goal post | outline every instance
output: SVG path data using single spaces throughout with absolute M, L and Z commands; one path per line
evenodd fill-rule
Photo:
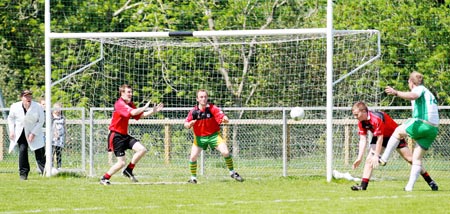
M 171 155 L 173 171 L 183 171 L 184 155 L 191 137 L 188 131 L 183 129 L 181 123 L 187 113 L 185 109 L 195 105 L 195 90 L 204 88 L 210 91 L 210 100 L 227 110 L 233 121 L 229 126 L 228 141 L 239 167 L 253 169 L 254 173 L 269 173 L 273 169 L 263 169 L 278 162 L 285 168 L 283 175 L 299 173 L 319 175 L 327 174 L 333 163 L 323 161 L 343 156 L 341 151 L 326 154 L 323 139 L 333 139 L 338 147 L 342 146 L 343 136 L 337 136 L 335 131 L 326 131 L 324 120 L 328 118 L 327 71 L 327 30 L 323 28 L 311 29 L 292 29 L 229 31 L 89 33 L 49 33 L 51 59 L 46 67 L 46 77 L 52 77 L 46 84 L 46 96 L 56 92 L 63 97 L 67 107 L 75 106 L 90 109 L 112 107 L 118 95 L 117 88 L 124 83 L 132 85 L 136 102 L 151 100 L 155 102 L 164 102 L 168 110 L 141 123 L 133 122 L 130 129 L 132 135 L 143 140 L 157 158 L 164 150 L 162 144 L 167 133 L 171 134 L 171 151 L 164 151 Z M 356 98 L 376 105 L 379 99 L 378 82 L 378 68 L 372 62 L 380 57 L 379 32 L 375 30 L 333 30 L 333 64 L 332 107 L 337 109 L 351 106 Z M 105 142 L 111 110 L 91 111 L 89 126 L 91 175 L 95 174 L 99 167 L 107 165 L 105 148 L 100 146 Z M 294 106 L 303 106 L 307 111 L 305 122 L 293 123 L 283 115 Z M 349 118 L 349 111 L 336 111 L 330 116 L 339 120 Z M 319 163 L 328 168 L 316 167 Z M 102 162 L 98 167 L 94 161 Z M 336 128 L 336 124 L 332 124 L 331 129 Z M 161 162 L 162 167 L 167 162 Z

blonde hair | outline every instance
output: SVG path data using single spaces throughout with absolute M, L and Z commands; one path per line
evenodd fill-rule
M 352 113 L 355 110 L 364 111 L 368 112 L 368 108 L 366 104 L 364 102 L 360 101 L 359 101 L 355 103 L 352 108 Z
M 417 85 L 422 85 L 423 83 L 423 75 L 420 73 L 416 71 L 413 71 L 410 75 L 409 79 L 414 85 L 419 86 Z
M 58 102 L 57 102 L 53 104 L 54 111 L 53 109 L 52 113 L 58 115 L 62 115 L 62 108 L 61 110 L 62 106 L 62 103 Z
M 199 89 L 196 94 L 198 98 L 198 94 L 201 92 L 205 92 L 207 96 L 208 94 L 208 93 L 206 89 Z

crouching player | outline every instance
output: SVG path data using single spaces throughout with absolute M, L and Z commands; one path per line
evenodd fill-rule
M 367 134 L 369 130 L 373 135 L 370 145 L 370 150 L 365 162 L 361 184 L 352 186 L 351 189 L 356 191 L 361 190 L 366 190 L 368 186 L 373 169 L 373 168 L 378 166 L 379 162 L 379 156 L 386 146 L 391 136 L 398 125 L 386 112 L 369 111 L 367 105 L 363 102 L 357 102 L 353 105 L 352 110 L 353 115 L 358 121 L 358 133 L 360 137 L 359 146 L 359 150 L 357 158 L 354 162 L 352 167 L 355 169 L 359 166 L 362 161 L 364 153 L 368 139 Z M 406 142 L 403 138 L 398 145 L 396 150 L 408 163 L 412 164 L 412 154 Z M 438 190 L 438 186 L 435 182 L 429 175 L 423 167 L 420 173 L 432 190 Z

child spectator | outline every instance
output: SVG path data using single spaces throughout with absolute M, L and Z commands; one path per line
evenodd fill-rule
M 58 169 L 60 169 L 62 165 L 62 154 L 61 154 L 65 144 L 65 118 L 62 113 L 61 108 L 62 107 L 61 103 L 55 103 L 53 107 L 54 109 L 52 112 L 52 141 L 53 157 L 56 158 L 57 166 Z

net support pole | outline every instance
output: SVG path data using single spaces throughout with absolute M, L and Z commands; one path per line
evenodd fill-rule
M 283 112 L 282 116 L 283 122 L 282 128 L 283 130 L 283 134 L 282 136 L 283 140 L 282 149 L 283 171 L 283 177 L 287 177 L 288 176 L 287 171 L 287 150 L 287 144 L 290 142 L 287 142 L 287 121 L 286 110 L 284 107 L 282 111 Z
M 51 31 L 50 26 L 50 0 L 45 0 L 45 104 L 46 102 L 45 109 L 45 143 L 46 159 L 46 163 L 43 175 L 50 177 L 52 172 L 51 168 L 52 164 L 52 160 L 51 129 L 51 72 L 51 42 L 50 35 Z
M 333 131 L 332 133 L 333 103 L 333 43 L 333 0 L 327 0 L 327 26 L 326 30 L 327 34 L 327 38 L 326 43 L 327 43 L 327 47 L 326 70 L 327 68 L 326 77 L 326 83 L 327 87 L 326 94 L 327 99 L 326 104 L 326 164 L 326 176 L 327 182 L 331 182 L 332 178 L 332 165 L 333 159 L 332 153 L 333 155 L 332 146 L 332 137 Z
M 94 112 L 95 108 L 90 108 L 89 111 L 89 135 L 90 139 L 89 144 L 89 176 L 92 177 L 95 175 L 94 168 L 94 159 L 93 146 L 94 136 L 93 138 L 94 132 Z

